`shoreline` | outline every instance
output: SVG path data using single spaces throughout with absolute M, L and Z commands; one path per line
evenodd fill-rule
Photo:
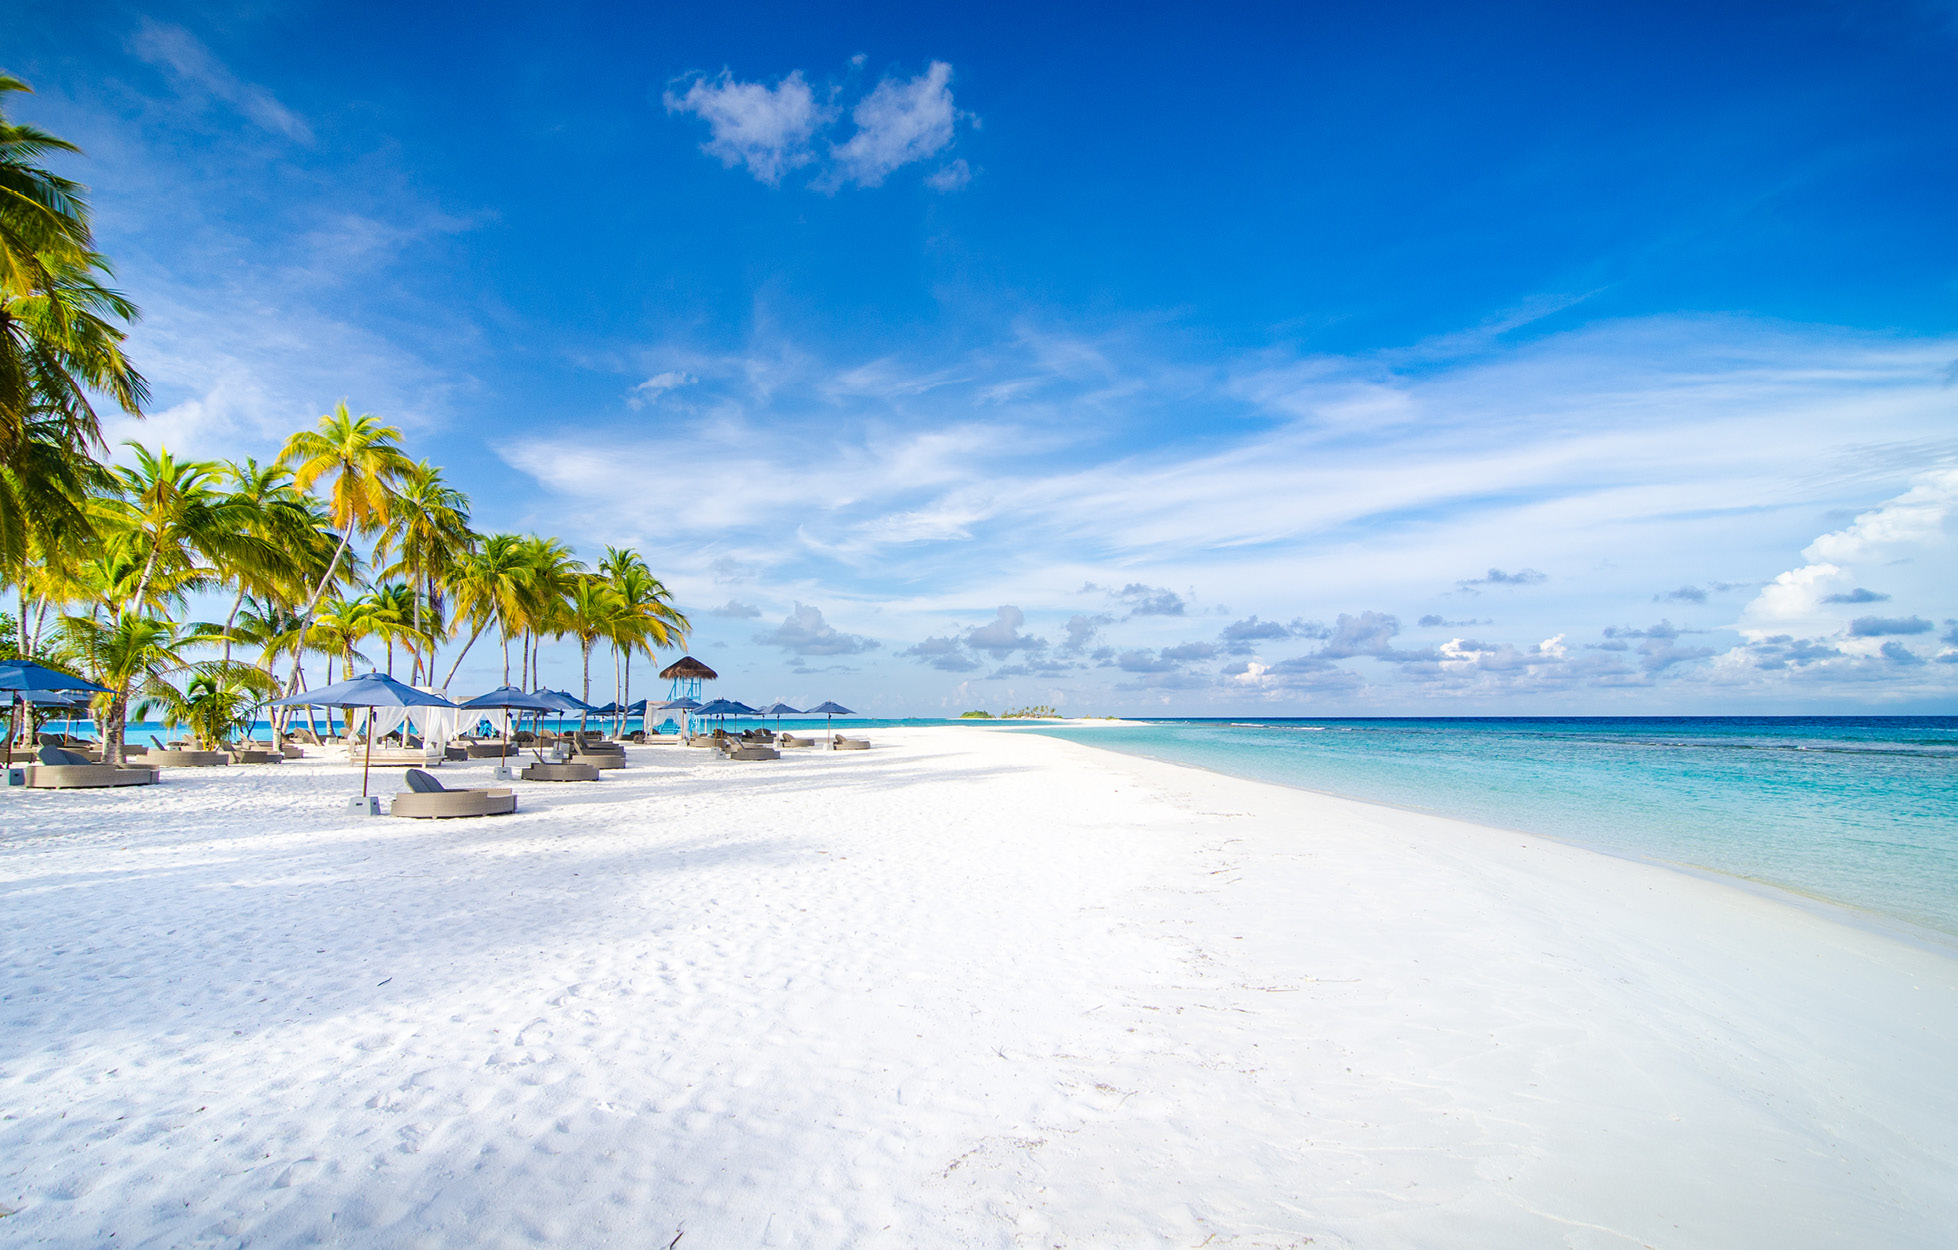
M 1234 771 L 1211 763 L 1181 759 L 1097 744 L 1080 743 L 1117 755 L 1170 767 L 1189 768 L 1235 780 L 1455 822 L 1492 831 L 1540 838 L 1623 861 L 1662 868 L 1732 886 L 1745 892 L 1773 898 L 1843 924 L 1876 933 L 1958 959 L 1958 932 L 1782 881 L 1616 845 L 1589 842 L 1575 836 L 1494 823 L 1476 816 L 1379 797 L 1344 793 L 1291 780 Z M 1163 722 L 1128 721 L 1122 727 L 1146 727 Z M 1050 728 L 1092 728 L 1094 722 Z
M 334 810 L 359 769 L 326 761 L 175 776 L 128 805 L 103 794 L 0 796 L 0 1037 L 0 1197 L 7 1231 L 59 1245 L 184 1241 L 601 1245 L 632 1237 L 706 1245 L 1323 1245 L 1935 1246 L 1958 1213 L 1958 1087 L 1942 1048 L 1958 1031 L 1958 964 L 1717 881 L 1557 841 L 1027 734 L 954 734 L 935 728 L 879 731 L 875 750 L 741 766 L 668 747 L 632 749 L 630 767 L 587 788 L 526 786 L 517 816 L 451 823 L 348 819 Z M 468 785 L 487 768 L 454 766 L 442 779 Z

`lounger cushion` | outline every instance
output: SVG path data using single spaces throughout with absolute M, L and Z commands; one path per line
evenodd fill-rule
M 56 765 L 85 765 L 93 763 L 87 756 L 52 745 L 43 745 L 37 754 L 38 761 L 43 764 Z
M 406 783 L 411 791 L 419 793 L 442 793 L 445 788 L 440 781 L 427 772 L 419 769 L 407 769 L 406 774 Z

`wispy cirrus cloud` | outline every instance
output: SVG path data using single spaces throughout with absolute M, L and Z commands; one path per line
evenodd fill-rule
M 1718 596 L 1773 580 L 1813 515 L 1860 508 L 1898 482 L 1926 457 L 1958 463 L 1958 441 L 1947 433 L 1941 371 L 1955 347 L 1718 320 L 1595 326 L 1453 366 L 1403 375 L 1371 358 L 1321 359 L 1301 374 L 1266 354 L 1201 371 L 1158 343 L 1028 332 L 955 358 L 827 363 L 811 352 L 764 343 L 713 366 L 683 352 L 709 420 L 643 441 L 626 429 L 601 454 L 521 436 L 501 445 L 508 462 L 564 493 L 567 524 L 631 528 L 642 514 L 617 485 L 686 462 L 696 505 L 659 519 L 663 541 L 700 546 L 677 560 L 683 583 L 689 562 L 738 557 L 779 594 L 823 591 L 876 607 L 881 637 L 926 673 L 1001 672 L 1085 690 L 1172 676 L 1179 701 L 1247 698 L 1490 699 L 1669 689 L 1690 700 L 1727 683 L 1785 681 L 1798 691 L 1850 670 L 1796 662 L 1814 637 L 1849 656 L 1899 641 L 1934 659 L 1927 635 L 1849 638 L 1850 603 L 1812 628 L 1742 616 L 1765 650 L 1731 661 L 1718 639 L 1605 636 L 1662 584 L 1706 593 L 1659 597 L 1700 631 L 1733 625 Z M 1911 574 L 1902 548 L 1817 586 L 1809 605 L 1879 582 L 1904 617 L 1958 614 L 1958 603 Z M 1020 637 L 1065 637 L 1036 664 L 1001 665 L 966 641 L 978 604 L 1015 603 Z M 1502 636 L 1448 612 L 1440 586 L 1509 593 Z M 1256 612 L 1233 636 L 1191 640 L 1191 593 Z M 1419 616 L 1424 629 L 1473 629 L 1444 648 L 1400 645 L 1400 622 Z M 1128 431 L 1154 425 L 1157 404 L 1203 436 L 1140 442 Z M 1881 658 L 1884 689 L 1923 689 L 1930 678 Z M 1872 457 L 1862 440 L 1873 427 L 1912 455 Z M 1252 370 L 1282 372 L 1293 393 L 1241 385 Z M 1391 421 L 1355 420 L 1355 396 Z M 1108 606 L 1083 612 L 1084 586 Z
M 268 88 L 239 79 L 205 44 L 181 26 L 143 16 L 128 39 L 128 49 L 140 59 L 162 70 L 181 91 L 225 103 L 262 129 L 304 144 L 313 142 L 313 131 L 303 118 L 280 102 Z

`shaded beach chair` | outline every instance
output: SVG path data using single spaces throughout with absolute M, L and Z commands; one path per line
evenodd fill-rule
M 59 747 L 43 745 L 37 754 L 35 763 L 25 767 L 25 784 L 28 788 L 45 789 L 97 788 L 154 784 L 160 779 L 160 769 L 148 766 L 115 766 L 93 762 L 85 755 Z
M 851 739 L 839 734 L 833 739 L 833 750 L 866 750 L 870 748 L 870 742 L 865 739 Z
M 463 818 L 515 813 L 518 799 L 512 790 L 505 788 L 471 789 L 447 789 L 434 776 L 420 769 L 407 769 L 405 776 L 409 791 L 396 794 L 389 815 L 410 818 Z

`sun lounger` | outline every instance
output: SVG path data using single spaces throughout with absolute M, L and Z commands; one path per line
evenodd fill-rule
M 287 757 L 282 752 L 246 746 L 231 749 L 229 753 L 231 763 L 243 765 L 272 764 L 283 763 Z
M 518 799 L 512 790 L 505 788 L 447 790 L 433 775 L 419 769 L 409 769 L 405 775 L 409 790 L 397 794 L 390 808 L 390 815 L 411 818 L 463 818 L 515 813 Z
M 146 766 L 114 766 L 92 762 L 78 752 L 52 746 L 40 748 L 36 762 L 25 767 L 27 788 L 48 789 L 95 788 L 154 784 L 160 779 L 160 770 Z
M 518 748 L 515 743 L 492 741 L 473 741 L 467 744 L 467 757 L 472 759 L 491 758 L 506 758 L 518 754 Z
M 869 740 L 851 739 L 838 734 L 834 739 L 834 750 L 866 750 L 870 748 Z
M 599 769 L 591 764 L 578 762 L 560 763 L 541 762 L 528 765 L 519 774 L 520 778 L 527 781 L 571 782 L 582 781 L 596 781 L 600 779 Z
M 779 751 L 773 747 L 757 744 L 742 744 L 731 746 L 726 753 L 728 759 L 739 761 L 776 760 L 781 758 Z
M 809 748 L 816 746 L 816 741 L 811 738 L 802 738 L 789 733 L 783 733 L 778 744 L 782 748 Z

